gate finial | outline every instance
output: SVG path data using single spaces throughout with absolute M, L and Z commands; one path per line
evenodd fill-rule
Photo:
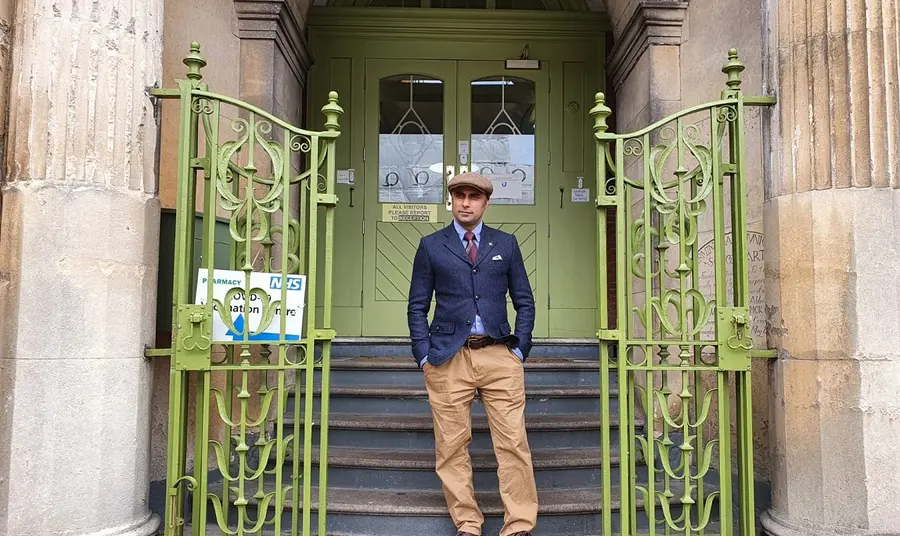
M 188 68 L 187 78 L 191 80 L 198 81 L 202 78 L 200 71 L 207 63 L 203 56 L 201 55 L 199 42 L 193 41 L 190 45 L 190 54 L 184 58 L 183 62 Z
M 338 104 L 338 93 L 332 90 L 329 94 L 329 101 L 322 109 L 323 114 L 326 116 L 326 121 L 325 126 L 328 131 L 335 131 L 339 130 L 339 117 L 345 112 Z
M 744 64 L 738 59 L 738 53 L 736 48 L 731 48 L 728 53 L 728 61 L 722 69 L 722 72 L 726 74 L 728 78 L 726 84 L 731 91 L 737 91 L 740 89 L 741 81 L 740 74 L 745 68 Z
M 594 119 L 594 125 L 593 129 L 595 133 L 604 133 L 609 129 L 606 121 L 613 111 L 605 104 L 605 95 L 601 92 L 595 93 L 595 106 L 588 112 Z

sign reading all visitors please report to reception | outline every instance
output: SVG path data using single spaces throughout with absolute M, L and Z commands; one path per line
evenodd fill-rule
M 218 270 L 213 271 L 213 317 L 212 342 L 221 342 L 244 341 L 244 326 L 249 323 L 250 330 L 248 340 L 254 342 L 282 340 L 280 333 L 282 309 L 280 302 L 282 295 L 282 274 L 276 273 L 254 272 L 250 274 L 250 284 L 251 288 L 249 306 L 245 295 L 246 289 L 246 276 L 244 271 Z M 302 336 L 306 283 L 306 276 L 298 275 L 288 275 L 286 279 L 286 324 L 284 340 L 299 340 Z M 198 271 L 197 288 L 195 300 L 196 304 L 205 304 L 207 299 L 208 269 L 203 268 Z M 264 311 L 272 309 L 271 323 L 259 330 Z M 222 317 L 230 318 L 233 326 L 229 326 Z M 229 298 L 228 293 L 237 288 Z M 225 310 L 224 316 L 220 311 Z
M 413 222 L 432 223 L 437 222 L 437 205 L 431 204 L 415 204 L 408 203 L 404 204 L 383 204 L 383 216 L 382 221 L 395 223 L 400 222 Z

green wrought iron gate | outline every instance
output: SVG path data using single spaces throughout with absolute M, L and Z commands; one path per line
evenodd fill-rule
M 724 68 L 727 88 L 719 100 L 692 107 L 631 134 L 608 133 L 607 118 L 612 114 L 600 93 L 591 112 L 598 149 L 598 265 L 605 268 L 610 249 L 615 250 L 615 273 L 599 270 L 601 389 L 606 394 L 615 380 L 619 388 L 618 414 L 611 413 L 609 399 L 604 396 L 602 412 L 603 534 L 755 535 L 751 406 L 751 357 L 767 353 L 754 351 L 751 332 L 747 251 L 746 186 L 743 131 L 746 107 L 772 105 L 774 98 L 745 97 L 740 90 L 742 65 L 733 49 Z M 614 452 L 619 451 L 620 482 L 611 479 Z M 607 218 L 615 218 L 615 244 L 607 240 Z M 610 299 L 609 283 L 614 283 L 614 301 Z
M 333 92 L 324 108 L 325 131 L 315 132 L 297 128 L 249 104 L 209 91 L 199 72 L 206 63 L 196 42 L 184 62 L 189 70 L 176 89 L 152 89 L 153 96 L 180 102 L 172 349 L 148 353 L 171 356 L 165 535 L 326 534 L 327 447 L 331 342 L 331 300 L 335 194 L 335 147 L 342 111 Z M 753 350 L 747 256 L 746 185 L 743 126 L 746 107 L 773 105 L 774 98 L 745 97 L 740 90 L 742 65 L 733 49 L 724 68 L 727 88 L 718 100 L 690 108 L 631 134 L 611 134 L 606 123 L 611 113 L 600 93 L 591 112 L 598 149 L 598 266 L 608 267 L 607 257 L 615 254 L 614 273 L 599 270 L 602 409 L 602 534 L 754 535 L 750 359 L 767 353 Z M 609 396 L 615 382 L 619 390 L 619 405 L 613 412 Z M 229 247 L 221 266 L 216 260 L 216 243 Z M 607 221 L 615 221 L 615 243 L 607 240 Z
M 251 105 L 208 90 L 199 72 L 206 63 L 196 42 L 184 62 L 189 70 L 176 89 L 152 89 L 153 96 L 180 100 L 172 345 L 170 374 L 167 489 L 164 535 L 245 534 L 268 533 L 298 535 L 325 534 L 326 475 L 329 369 L 331 345 L 331 300 L 335 194 L 335 142 L 340 134 L 338 120 L 343 112 L 333 91 L 323 109 L 326 131 L 316 132 L 299 129 Z M 217 266 L 216 241 L 231 245 L 227 263 Z M 201 209 L 202 239 L 195 237 L 195 213 Z M 198 267 L 194 256 L 195 241 L 200 251 Z M 313 459 L 319 460 L 315 478 Z

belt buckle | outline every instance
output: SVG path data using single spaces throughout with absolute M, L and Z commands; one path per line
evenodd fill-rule
M 472 336 L 467 338 L 466 344 L 469 349 L 480 349 L 486 347 L 488 344 L 488 337 L 482 336 Z

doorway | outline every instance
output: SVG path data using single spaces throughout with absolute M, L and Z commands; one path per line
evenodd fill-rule
M 452 223 L 446 183 L 455 174 L 471 170 L 483 174 L 494 183 L 495 190 L 484 223 L 514 235 L 519 242 L 536 300 L 535 337 L 547 337 L 547 293 L 548 265 L 545 230 L 548 224 L 548 160 L 537 155 L 547 155 L 547 73 L 543 71 L 520 72 L 503 69 L 503 62 L 447 60 L 398 60 L 370 59 L 366 62 L 367 89 L 366 114 L 366 147 L 377 147 L 366 159 L 365 176 L 378 178 L 366 181 L 364 266 L 375 267 L 364 272 L 363 332 L 374 335 L 397 336 L 406 335 L 406 308 L 413 259 L 420 239 Z
M 377 9 L 325 8 L 313 11 L 310 21 L 310 44 L 316 61 L 310 73 L 310 103 L 318 103 L 331 89 L 339 92 L 347 127 L 335 154 L 338 172 L 335 250 L 334 327 L 342 337 L 408 337 L 406 307 L 414 255 L 422 237 L 451 224 L 446 183 L 452 176 L 466 170 L 478 171 L 494 181 L 495 191 L 484 223 L 516 236 L 523 254 L 536 301 L 535 339 L 596 338 L 597 294 L 596 208 L 591 194 L 597 159 L 588 112 L 595 92 L 605 90 L 603 69 L 607 22 L 600 14 L 451 9 Z M 506 61 L 526 57 L 538 61 L 510 66 Z M 310 104 L 309 117 L 321 115 Z

